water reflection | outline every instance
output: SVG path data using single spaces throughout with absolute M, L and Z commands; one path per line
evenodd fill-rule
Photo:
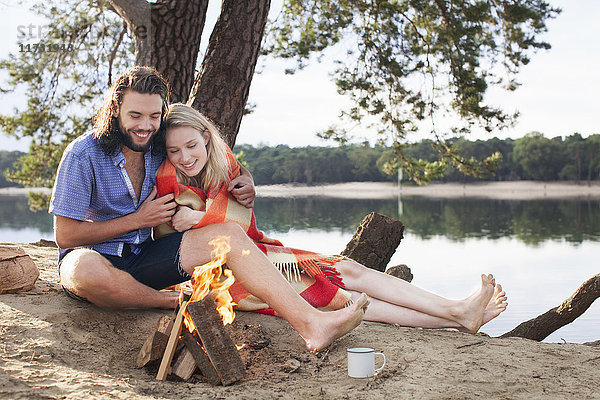
M 410 197 L 401 199 L 401 204 L 395 200 L 358 199 L 352 200 L 325 198 L 261 198 L 256 201 L 255 212 L 260 229 L 273 232 L 287 232 L 291 230 L 316 229 L 328 232 L 335 230 L 344 233 L 352 233 L 365 215 L 373 211 L 402 221 L 411 235 L 424 239 L 442 236 L 454 241 L 463 241 L 468 238 L 498 239 L 504 237 L 515 238 L 528 245 L 536 246 L 548 240 L 564 240 L 575 245 L 584 241 L 600 241 L 600 200 L 554 200 L 520 201 L 474 199 L 433 199 L 418 197 Z M 28 229 L 39 232 L 40 237 L 47 237 L 52 234 L 52 219 L 44 210 L 34 213 L 29 211 L 26 196 L 0 196 L 0 228 L 4 232 Z M 11 237 L 4 237 L 0 240 L 11 241 Z M 32 241 L 40 239 L 36 236 Z
M 426 240 L 436 236 L 444 236 L 455 241 L 462 241 L 468 238 L 480 238 L 497 239 L 503 237 L 514 237 L 529 245 L 537 245 L 547 240 L 565 240 L 571 243 L 580 243 L 585 240 L 600 241 L 600 202 L 596 200 L 583 201 L 575 200 L 554 200 L 518 201 L 475 199 L 432 199 L 417 197 L 401 199 L 401 207 L 396 200 L 351 200 L 324 198 L 302 198 L 294 199 L 264 198 L 257 200 L 255 209 L 260 228 L 264 230 L 279 232 L 288 232 L 291 228 L 300 229 L 314 228 L 326 231 L 334 229 L 344 232 L 353 231 L 364 216 L 373 211 L 401 220 L 411 234 Z
M 52 219 L 46 211 L 33 212 L 29 210 L 27 196 L 0 196 L 0 228 L 6 231 L 13 230 L 30 230 L 37 231 L 44 236 L 52 233 Z M 14 240 L 9 237 L 1 237 L 0 241 L 9 241 Z M 37 241 L 40 237 L 31 239 Z

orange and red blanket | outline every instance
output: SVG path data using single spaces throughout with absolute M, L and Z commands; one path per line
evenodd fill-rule
M 156 173 L 156 184 L 158 196 L 174 193 L 176 204 L 205 212 L 204 217 L 192 229 L 227 221 L 237 222 L 257 246 L 281 272 L 300 295 L 312 305 L 320 309 L 335 310 L 350 304 L 350 294 L 343 289 L 344 285 L 338 271 L 332 266 L 343 257 L 337 256 L 329 256 L 294 248 L 284 247 L 280 241 L 266 237 L 257 227 L 253 210 L 239 204 L 227 190 L 227 183 L 206 192 L 199 188 L 182 184 L 177 181 L 176 168 L 166 159 Z M 237 282 L 229 289 L 238 310 L 253 311 L 271 314 L 276 314 L 266 303 L 247 292 L 241 284 Z M 239 176 L 240 168 L 229 148 L 227 154 L 230 171 L 230 179 Z M 161 237 L 175 231 L 169 225 L 164 224 L 155 228 L 155 237 Z

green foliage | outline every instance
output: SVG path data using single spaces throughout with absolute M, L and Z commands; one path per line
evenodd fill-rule
M 14 169 L 14 164 L 18 159 L 24 155 L 24 153 L 17 151 L 12 151 L 10 152 L 6 151 L 0 151 L 0 188 L 4 187 L 15 186 L 19 186 L 13 182 L 7 181 L 6 176 L 10 171 Z
M 378 169 L 377 162 L 385 150 L 381 147 L 373 147 L 363 144 L 338 147 L 313 147 L 293 148 L 283 145 L 272 147 L 261 147 L 257 148 L 249 145 L 236 145 L 236 151 L 243 152 L 245 161 L 254 178 L 256 184 L 304 183 L 310 185 L 314 184 L 355 181 L 379 181 L 394 180 Z
M 393 148 L 398 160 L 390 160 L 386 168 L 392 170 L 401 167 L 418 183 L 425 183 L 441 175 L 448 166 L 475 176 L 482 176 L 501 162 L 497 153 L 480 160 L 463 157 L 457 149 L 445 141 L 433 130 L 436 150 L 441 154 L 441 159 L 431 163 L 407 155 L 409 135 L 417 130 L 419 121 L 445 113 L 459 116 L 464 123 L 453 128 L 452 135 L 466 133 L 475 122 L 489 131 L 509 125 L 515 117 L 484 103 L 484 95 L 489 85 L 502 85 L 512 91 L 519 85 L 514 78 L 520 67 L 528 63 L 530 54 L 539 49 L 548 49 L 550 45 L 536 38 L 546 30 L 546 21 L 561 12 L 542 0 L 516 0 L 509 2 L 484 2 L 477 0 L 461 0 L 449 2 L 445 0 L 379 0 L 371 1 L 327 0 L 286 0 L 281 15 L 270 28 L 270 34 L 266 52 L 283 58 L 295 58 L 300 69 L 306 64 L 312 55 L 333 46 L 345 49 L 346 59 L 336 60 L 335 79 L 339 92 L 349 96 L 354 104 L 343 115 L 347 122 L 371 124 Z M 330 127 L 320 135 L 346 143 L 348 136 L 344 128 Z
M 400 154 L 404 154 L 415 163 L 411 179 L 404 175 L 405 180 L 412 179 L 416 184 L 424 181 L 453 182 L 473 182 L 479 180 L 576 180 L 578 171 L 580 176 L 590 181 L 600 179 L 600 135 L 591 135 L 586 139 L 577 134 L 567 137 L 564 141 L 560 138 L 548 139 L 537 133 L 532 133 L 518 140 L 493 138 L 488 140 L 469 141 L 463 138 L 455 138 L 448 140 L 463 156 L 462 164 L 449 158 L 444 158 L 436 148 L 436 142 L 428 139 L 406 146 Z M 292 148 L 282 145 L 274 147 L 255 147 L 241 144 L 236 147 L 244 155 L 244 159 L 257 184 L 298 183 L 314 184 L 356 181 L 394 181 L 399 163 L 396 149 L 379 146 L 372 147 L 365 143 L 359 145 L 348 145 L 337 148 L 317 147 Z M 488 160 L 478 172 L 479 176 L 465 176 L 460 169 L 466 163 L 474 163 L 475 158 Z
M 538 132 L 532 132 L 524 137 L 516 140 L 514 150 L 513 157 L 516 165 L 521 169 L 522 173 L 530 177 L 529 179 L 546 181 L 553 180 L 557 180 L 565 162 L 565 150 L 560 137 L 552 139 L 548 139 Z
M 24 107 L 17 107 L 0 116 L 0 127 L 4 133 L 20 138 L 27 137 L 33 138 L 30 152 L 19 161 L 17 172 L 9 174 L 9 180 L 28 186 L 51 187 L 59 160 L 66 143 L 90 128 L 92 111 L 98 104 L 102 95 L 108 86 L 109 68 L 119 71 L 124 70 L 132 61 L 131 40 L 125 37 L 125 45 L 120 47 L 112 54 L 115 45 L 121 41 L 119 33 L 123 30 L 122 21 L 115 12 L 108 12 L 108 1 L 98 1 L 91 6 L 88 0 L 73 0 L 66 2 L 54 3 L 49 7 L 47 2 L 38 1 L 32 9 L 49 22 L 42 27 L 43 37 L 34 36 L 19 37 L 20 44 L 32 46 L 39 42 L 57 45 L 56 51 L 36 47 L 36 51 L 13 53 L 0 62 L 0 68 L 8 72 L 9 79 L 2 91 L 9 93 L 25 91 L 29 99 Z M 44 196 L 37 196 L 37 207 L 45 207 Z
M 598 177 L 600 170 L 600 135 L 591 135 L 585 140 L 580 134 L 576 133 L 564 139 L 564 144 L 566 145 L 565 156 L 568 161 L 564 168 L 560 171 L 559 176 L 562 179 L 567 179 L 574 180 L 578 182 L 585 178 L 588 182 Z

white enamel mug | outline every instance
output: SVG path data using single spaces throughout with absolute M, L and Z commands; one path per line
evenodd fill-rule
M 382 370 L 386 363 L 386 359 L 384 354 L 379 352 L 375 352 L 375 349 L 370 347 L 353 347 L 351 348 L 347 348 L 348 362 L 348 376 L 355 378 L 365 378 L 374 376 L 376 372 L 378 372 Z M 375 355 L 380 355 L 383 359 L 383 363 L 380 368 L 375 368 Z

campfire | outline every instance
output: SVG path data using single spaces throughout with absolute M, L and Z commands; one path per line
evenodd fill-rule
M 159 318 L 155 332 L 147 339 L 139 353 L 137 363 L 138 367 L 142 367 L 154 361 L 161 360 L 156 379 L 164 381 L 169 373 L 177 376 L 184 380 L 189 379 L 198 368 L 207 381 L 214 385 L 228 385 L 237 381 L 245 376 L 245 367 L 236 347 L 224 327 L 234 321 L 233 301 L 227 289 L 235 282 L 231 270 L 222 270 L 226 255 L 230 250 L 228 238 L 220 236 L 208 243 L 213 246 L 210 262 L 195 268 L 191 281 L 192 291 L 188 298 L 181 290 L 179 305 L 173 318 L 166 316 Z

